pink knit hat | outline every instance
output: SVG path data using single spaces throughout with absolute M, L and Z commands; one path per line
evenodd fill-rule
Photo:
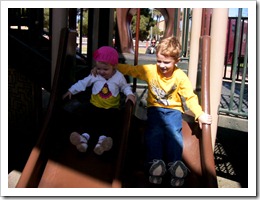
M 114 66 L 114 65 L 118 64 L 118 55 L 117 51 L 113 48 L 109 46 L 103 46 L 101 47 L 94 52 L 93 57 L 95 61 L 101 62 L 105 62 L 110 64 Z

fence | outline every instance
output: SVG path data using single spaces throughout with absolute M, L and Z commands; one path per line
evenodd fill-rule
M 228 24 L 227 35 L 227 40 L 225 60 L 225 65 L 223 81 L 222 99 L 219 110 L 219 113 L 229 115 L 236 117 L 248 118 L 248 84 L 247 86 L 248 78 L 248 18 L 242 18 L 242 9 L 239 9 L 238 18 L 229 18 Z

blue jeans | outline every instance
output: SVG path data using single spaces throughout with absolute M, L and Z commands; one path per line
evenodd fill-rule
M 148 126 L 145 135 L 145 139 L 147 158 L 146 158 L 148 163 L 153 161 L 155 159 L 161 159 L 168 163 L 183 159 L 182 158 L 183 145 L 182 128 L 182 114 L 180 111 L 172 109 L 156 107 L 149 107 L 147 111 L 148 122 Z

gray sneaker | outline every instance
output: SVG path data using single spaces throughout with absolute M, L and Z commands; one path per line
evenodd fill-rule
M 171 180 L 171 182 L 170 182 L 173 187 L 179 187 L 183 186 L 184 182 L 184 179 L 182 178 L 176 178 L 172 177 Z
M 162 182 L 162 177 L 160 176 L 149 176 L 149 182 L 155 184 L 161 184 Z
M 102 155 L 105 151 L 109 151 L 112 147 L 113 143 L 113 141 L 111 137 L 101 136 L 100 135 L 99 140 L 94 149 L 94 152 L 98 155 Z
M 188 173 L 188 169 L 182 161 L 177 161 L 173 163 L 169 163 L 168 166 L 170 166 L 169 169 L 168 169 L 172 176 L 176 178 L 184 178 L 186 177 Z
M 187 176 L 188 172 L 188 169 L 182 161 L 177 161 L 173 163 L 169 163 L 168 166 L 170 166 L 168 170 L 172 176 L 170 182 L 171 186 L 175 187 L 179 187 L 183 186 L 185 180 L 183 179 Z
M 75 145 L 78 150 L 78 151 L 82 152 L 86 152 L 88 147 L 88 144 L 87 144 L 90 137 L 89 134 L 85 133 L 84 132 L 81 136 L 80 134 L 76 132 L 72 132 L 70 135 L 70 142 L 74 145 Z
M 153 159 L 153 162 L 149 170 L 150 175 L 155 176 L 163 176 L 166 172 L 166 166 L 163 160 L 159 160 L 155 159 L 154 161 Z

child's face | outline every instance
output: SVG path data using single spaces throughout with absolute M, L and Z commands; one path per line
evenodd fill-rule
M 100 62 L 96 62 L 96 64 L 97 74 L 98 74 L 107 80 L 113 76 L 115 71 L 114 72 L 114 67 L 111 65 L 106 63 Z
M 159 53 L 157 55 L 157 67 L 161 74 L 166 77 L 170 77 L 172 74 L 175 67 L 175 64 L 178 62 L 172 57 L 167 56 L 167 57 Z

